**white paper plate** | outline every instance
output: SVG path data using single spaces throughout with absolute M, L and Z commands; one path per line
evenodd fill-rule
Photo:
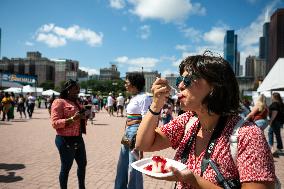
M 164 173 L 154 173 L 150 171 L 144 169 L 146 166 L 152 163 L 152 158 L 146 158 L 142 159 L 132 163 L 131 166 L 138 171 L 144 174 L 154 177 L 160 178 L 172 176 L 173 174 L 172 172 Z M 165 158 L 167 161 L 166 167 L 167 165 L 167 167 L 171 166 L 176 168 L 181 171 L 182 170 L 186 169 L 187 166 L 186 165 L 179 162 L 171 159 Z

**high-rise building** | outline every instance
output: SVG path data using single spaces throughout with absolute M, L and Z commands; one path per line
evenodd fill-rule
M 177 89 L 176 82 L 176 78 L 180 75 L 175 74 L 171 73 L 173 74 L 169 74 L 165 75 L 165 77 L 167 80 L 169 84 L 170 85 L 176 89 Z
M 117 69 L 117 66 L 113 63 L 111 63 L 111 67 L 109 68 L 104 68 L 100 69 L 100 80 L 115 80 L 120 79 L 120 73 Z
M 248 77 L 253 77 L 254 75 L 254 67 L 253 65 L 255 64 L 253 64 L 255 57 L 256 56 L 249 56 L 246 58 L 245 65 L 245 76 Z
M 159 71 L 146 72 L 145 71 L 143 72 L 145 79 L 145 91 L 151 93 L 151 88 L 153 83 L 156 79 L 157 77 L 161 77 L 161 74 L 157 72 Z
M 13 58 L 9 59 L 5 57 L 1 60 L 0 61 L 0 70 L 2 70 L 9 73 L 16 74 L 23 74 L 37 76 L 38 81 L 37 81 L 39 85 L 46 81 L 50 81 L 54 82 L 54 62 L 53 62 L 48 59 L 41 56 L 41 53 L 37 52 L 28 52 L 26 58 Z
M 77 79 L 78 67 L 79 64 L 78 61 L 71 60 L 65 59 L 52 59 L 53 62 L 55 62 L 55 86 L 60 86 L 61 82 L 64 81 L 68 80 L 70 79 L 75 80 Z
M 266 60 L 264 61 L 267 61 L 268 55 L 269 51 L 268 53 L 269 47 L 268 49 L 269 41 L 269 27 L 270 23 L 268 22 L 267 22 L 263 24 L 263 35 L 264 36 L 260 37 L 259 42 L 259 58 L 264 59 Z
M 59 86 L 60 83 L 69 79 L 77 79 L 78 62 L 71 60 L 58 60 L 54 61 L 49 59 L 42 56 L 40 52 L 27 52 L 27 58 L 13 58 L 9 59 L 5 57 L 0 60 L 0 70 L 8 73 L 15 74 L 23 74 L 28 75 L 37 76 L 37 80 L 38 86 L 45 82 L 48 81 L 55 83 L 55 86 Z
M 265 37 L 260 37 L 259 40 L 259 58 L 260 58 L 264 59 L 265 57 Z
M 278 58 L 283 57 L 284 57 L 284 8 L 280 8 L 282 9 L 277 9 L 272 15 L 270 18 L 269 35 L 269 46 L 268 61 L 266 73 L 268 73 L 278 59 Z
M 224 59 L 228 61 L 230 64 L 233 70 L 236 75 L 239 75 L 239 63 L 238 59 L 237 42 L 237 35 L 235 35 L 234 30 L 227 30 L 224 39 Z
M 246 65 L 246 75 L 244 76 L 253 77 L 255 81 L 256 80 L 263 80 L 266 74 L 265 71 L 266 70 L 265 67 L 266 67 L 265 60 L 263 59 L 258 58 L 255 56 L 250 56 L 246 58 L 245 67 Z
M 144 74 L 145 82 L 145 92 L 147 92 L 151 93 L 151 88 L 154 81 L 155 81 L 157 77 L 161 77 L 161 74 L 156 71 L 149 72 L 147 71 L 142 71 L 144 72 L 139 72 Z M 126 72 L 126 76 L 127 75 L 130 73 L 136 73 L 140 71 L 134 71 L 132 72 Z

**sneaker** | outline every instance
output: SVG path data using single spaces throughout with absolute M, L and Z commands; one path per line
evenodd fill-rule
M 274 152 L 273 154 L 272 154 L 274 158 L 279 158 L 279 154 Z
M 278 149 L 276 150 L 272 153 L 273 157 L 278 158 L 279 158 L 279 153 L 280 151 Z

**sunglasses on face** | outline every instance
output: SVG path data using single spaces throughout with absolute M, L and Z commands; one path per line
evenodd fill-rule
M 180 76 L 176 78 L 176 86 L 179 87 L 180 83 L 183 81 L 185 87 L 190 87 L 192 83 L 192 81 L 198 78 L 196 75 L 188 75 L 186 76 Z

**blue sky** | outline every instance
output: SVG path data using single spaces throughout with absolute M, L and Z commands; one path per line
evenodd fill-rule
M 272 13 L 278 8 L 284 8 L 284 0 L 175 0 L 50 0 L 0 0 L 0 26 L 2 30 L 2 36 L 1 55 L 9 58 L 26 57 L 26 51 L 40 51 L 44 57 L 51 59 L 59 58 L 76 60 L 80 62 L 80 68 L 91 73 L 99 74 L 99 69 L 109 67 L 111 62 L 115 62 L 123 77 L 127 71 L 141 70 L 152 71 L 158 70 L 163 75 L 171 73 L 177 73 L 179 63 L 185 57 L 192 54 L 202 53 L 206 48 L 223 55 L 223 42 L 225 31 L 232 28 L 238 36 L 238 48 L 241 54 L 241 64 L 244 64 L 245 58 L 249 55 L 258 55 L 258 44 L 259 38 L 262 34 L 262 26 L 264 22 L 269 20 Z

